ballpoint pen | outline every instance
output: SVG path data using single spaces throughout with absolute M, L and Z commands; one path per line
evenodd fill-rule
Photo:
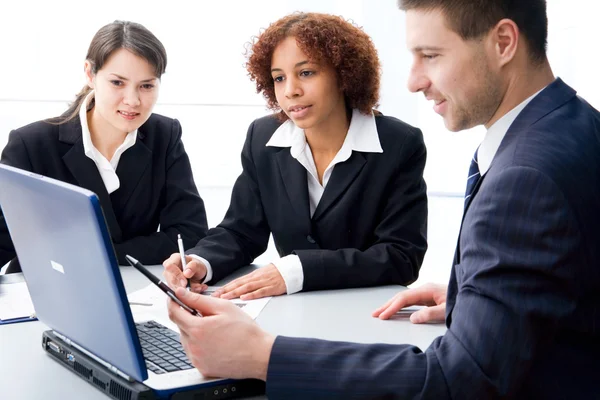
M 197 310 L 193 309 L 182 302 L 176 296 L 174 291 L 166 284 L 161 280 L 154 275 L 143 266 L 138 260 L 134 258 L 127 254 L 125 257 L 128 263 L 139 271 L 164 292 L 174 301 L 180 306 L 189 312 L 193 315 L 197 316 L 201 316 Z
M 181 259 L 182 269 L 182 271 L 185 270 L 186 265 L 186 261 L 184 248 L 182 239 L 181 234 L 178 234 L 178 240 L 177 238 L 178 247 Z M 187 279 L 187 283 L 186 287 L 189 291 L 190 287 L 190 279 Z

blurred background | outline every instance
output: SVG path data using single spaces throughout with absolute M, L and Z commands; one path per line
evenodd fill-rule
M 262 96 L 258 95 L 244 68 L 245 50 L 252 38 L 277 19 L 294 11 L 309 11 L 331 13 L 352 21 L 372 37 L 382 62 L 382 88 L 379 110 L 421 128 L 428 148 L 428 158 L 425 174 L 429 197 L 429 249 L 417 285 L 430 281 L 445 283 L 448 279 L 462 213 L 464 190 L 469 162 L 484 133 L 483 127 L 458 133 L 447 132 L 442 121 L 422 95 L 410 94 L 405 86 L 412 58 L 405 45 L 404 13 L 397 9 L 396 0 L 305 0 L 301 2 L 287 0 L 167 1 L 150 0 L 85 2 L 69 0 L 39 1 L 22 0 L 18 2 L 5 2 L 0 7 L 0 148 L 4 147 L 11 130 L 35 121 L 61 114 L 85 83 L 83 67 L 88 46 L 96 30 L 115 19 L 131 20 L 145 25 L 164 43 L 168 54 L 167 72 L 163 77 L 156 112 L 179 120 L 183 128 L 183 141 L 191 160 L 194 177 L 207 208 L 209 226 L 218 225 L 227 209 L 233 183 L 241 171 L 240 154 L 248 126 L 254 119 L 269 113 Z M 549 34 L 549 56 L 554 72 L 596 108 L 600 108 L 600 83 L 596 70 L 600 60 L 594 26 L 600 3 L 583 0 L 548 0 Z M 271 242 L 269 250 L 256 261 L 265 264 L 277 255 Z

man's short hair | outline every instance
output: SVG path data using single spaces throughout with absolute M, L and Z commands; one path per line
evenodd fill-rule
M 519 29 L 522 36 L 526 39 L 532 60 L 540 62 L 546 59 L 548 24 L 545 0 L 398 0 L 398 7 L 402 10 L 440 10 L 446 17 L 449 28 L 465 40 L 476 39 L 490 31 L 501 19 L 508 18 L 515 22 Z

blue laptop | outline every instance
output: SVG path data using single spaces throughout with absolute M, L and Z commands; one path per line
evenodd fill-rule
M 179 342 L 179 334 L 168 327 L 176 328 L 165 315 L 152 316 L 152 320 L 138 320 L 129 305 L 112 244 L 98 197 L 91 191 L 37 174 L 0 164 L 0 202 L 30 293 L 38 319 L 50 327 L 57 336 L 91 357 L 109 371 L 129 381 L 141 382 L 163 397 L 184 388 L 208 388 L 227 387 L 233 388 L 231 380 L 206 379 L 189 362 Z

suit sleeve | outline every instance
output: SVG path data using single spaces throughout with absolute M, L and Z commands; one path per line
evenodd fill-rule
M 2 153 L 0 162 L 7 165 L 26 170 L 31 171 L 32 167 L 26 147 L 21 137 L 17 131 L 11 131 L 8 142 Z M 16 257 L 15 250 L 11 238 L 9 234 L 7 224 L 0 208 L 0 268 L 9 261 Z
M 427 248 L 426 234 L 427 226 L 427 201 L 426 186 L 423 175 L 426 158 L 426 150 L 421 131 L 416 128 L 404 144 L 403 152 L 397 156 L 402 160 L 395 173 L 395 177 L 388 183 L 387 197 L 382 210 L 382 216 L 373 233 L 376 239 L 372 246 L 363 250 L 352 248 L 346 248 L 334 250 L 295 250 L 302 264 L 304 276 L 303 291 L 393 284 L 408 285 L 416 280 Z
M 194 246 L 201 238 L 205 236 L 208 228 L 204 204 L 196 188 L 189 159 L 181 139 L 182 133 L 181 126 L 177 120 L 173 120 L 171 135 L 166 161 L 166 178 L 164 192 L 164 206 L 160 212 L 160 231 L 147 236 L 139 236 L 114 245 L 120 265 L 127 265 L 125 254 L 134 254 L 142 263 L 153 264 L 161 263 L 173 253 L 178 252 L 177 241 L 177 235 L 181 234 L 186 248 Z
M 364 345 L 278 337 L 273 348 L 268 369 L 267 392 L 269 398 L 388 398 L 407 399 L 411 398 L 443 399 L 484 398 L 489 399 L 514 397 L 532 369 L 532 361 L 544 354 L 549 344 L 556 340 L 558 323 L 575 310 L 577 270 L 585 265 L 578 224 L 562 193 L 552 180 L 534 169 L 519 167 L 511 167 L 485 181 L 487 188 L 476 195 L 477 206 L 469 209 L 465 223 L 469 223 L 468 240 L 461 240 L 461 263 L 453 273 L 460 273 L 456 302 L 447 319 L 449 327 L 445 335 L 436 339 L 425 352 L 409 345 Z
M 213 272 L 212 282 L 216 282 L 230 274 L 235 270 L 250 263 L 267 249 L 269 236 L 271 232 L 263 210 L 260 191 L 257 181 L 257 174 L 252 151 L 252 144 L 254 121 L 249 128 L 241 157 L 243 171 L 234 184 L 229 208 L 222 222 L 216 227 L 209 230 L 208 235 L 187 253 L 196 254 L 206 259 L 211 263 Z

